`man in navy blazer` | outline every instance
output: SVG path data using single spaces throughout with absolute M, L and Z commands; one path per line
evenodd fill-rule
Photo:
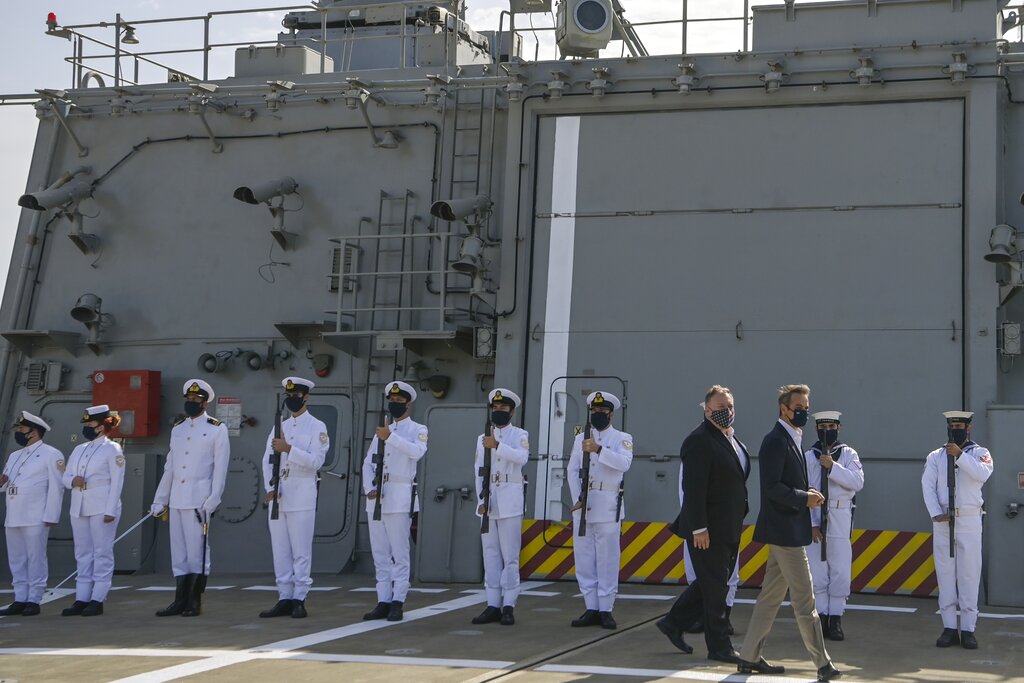
M 815 603 L 811 574 L 805 548 L 812 539 L 810 510 L 824 504 L 824 496 L 808 485 L 806 462 L 801 447 L 802 427 L 807 423 L 810 389 L 805 385 L 785 385 L 779 389 L 779 420 L 763 440 L 759 453 L 761 504 L 753 539 L 767 545 L 768 553 L 765 576 L 747 631 L 738 668 L 739 673 L 782 674 L 785 667 L 771 665 L 762 656 L 765 643 L 780 606 L 788 590 L 802 639 L 817 668 L 817 681 L 828 681 L 841 676 L 826 651 Z
M 750 468 L 750 460 L 745 447 L 736 437 L 732 425 L 735 415 L 734 397 L 726 386 L 714 385 L 707 392 L 704 403 L 704 420 L 683 442 L 680 455 L 685 472 L 683 479 L 683 504 L 673 527 L 674 532 L 690 543 L 690 555 L 697 578 L 677 600 L 666 617 L 655 624 L 677 648 L 688 654 L 693 650 L 684 640 L 682 633 L 702 619 L 709 659 L 738 664 L 740 660 L 729 638 L 726 598 L 728 591 L 728 581 L 736 562 L 744 517 L 748 511 L 746 481 Z

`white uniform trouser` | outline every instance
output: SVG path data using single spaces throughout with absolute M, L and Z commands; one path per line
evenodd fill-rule
M 202 561 L 204 541 L 201 524 L 198 520 L 194 509 L 183 509 L 171 508 L 169 518 L 172 572 L 174 576 L 180 576 L 188 574 L 210 574 L 210 557 L 209 546 L 207 545 L 205 568 Z
M 960 611 L 960 630 L 974 632 L 978 614 L 978 596 L 982 562 L 982 516 L 959 516 L 955 521 L 955 558 L 949 558 L 949 523 L 933 523 L 933 552 L 939 591 L 939 606 L 944 628 L 957 629 L 957 607 Z
M 76 590 L 76 600 L 85 602 L 92 601 L 104 602 L 110 589 L 114 567 L 114 559 L 113 544 L 118 523 L 117 517 L 113 522 L 105 523 L 103 514 L 84 517 L 70 517 L 74 542 L 74 552 L 77 565 Z
M 280 599 L 305 600 L 312 584 L 311 573 L 311 558 L 316 510 L 309 510 L 286 512 L 281 510 L 277 520 L 268 519 L 272 545 L 275 576 Z
M 821 545 L 815 544 L 807 545 L 806 550 L 813 581 L 816 608 L 820 615 L 842 616 L 851 591 L 852 547 L 849 532 L 852 521 L 852 510 L 848 508 L 831 508 L 827 510 L 828 515 L 826 553 L 826 561 L 821 561 Z
M 9 561 L 16 602 L 25 602 L 40 603 L 45 590 L 48 577 L 47 549 L 48 528 L 43 524 L 5 528 Z
M 575 571 L 577 580 L 587 609 L 608 612 L 612 611 L 618 587 L 620 563 L 620 522 L 588 522 L 586 536 L 573 536 Z
M 405 601 L 410 583 L 410 538 L 411 516 L 406 512 L 399 513 L 381 513 L 381 521 L 369 520 L 369 529 L 372 553 L 375 566 L 377 597 L 379 602 Z
M 484 567 L 484 582 L 488 605 L 493 607 L 504 606 L 515 606 L 520 586 L 519 566 L 522 532 L 522 516 L 497 519 L 491 518 L 489 524 L 489 531 L 481 536 Z
M 738 569 L 739 569 L 739 556 L 728 580 L 728 589 L 726 599 L 727 606 L 732 607 L 734 603 L 739 581 Z M 696 580 L 696 575 L 693 569 L 688 547 L 690 545 L 684 541 L 683 545 L 684 561 L 684 571 L 688 584 L 692 584 Z

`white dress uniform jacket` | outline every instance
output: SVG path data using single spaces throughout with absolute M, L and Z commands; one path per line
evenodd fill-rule
M 417 423 L 409 417 L 399 421 L 393 421 L 389 427 L 392 433 L 385 443 L 384 468 L 381 505 L 382 513 L 396 513 L 403 512 L 408 515 L 411 510 L 413 481 L 416 475 L 417 464 L 427 451 L 428 439 L 428 431 L 426 426 Z M 362 478 L 364 493 L 368 493 L 373 490 L 374 478 L 374 470 L 373 457 L 377 450 L 379 439 L 374 435 L 363 463 Z M 373 500 L 367 499 L 367 512 L 372 515 L 374 504 Z M 415 509 L 419 509 L 417 500 Z
M 34 444 L 11 453 L 3 470 L 9 480 L 4 489 L 6 496 L 6 510 L 5 527 L 33 526 L 46 523 L 55 524 L 59 521 L 63 497 L 62 474 L 64 467 L 64 458 L 61 451 L 39 440 Z
M 826 539 L 826 559 L 822 562 L 820 545 L 812 543 L 806 550 L 812 575 L 816 607 L 820 615 L 843 616 L 850 591 L 852 568 L 852 551 L 851 536 L 853 516 L 853 497 L 863 488 L 864 482 L 863 468 L 856 450 L 846 445 L 842 445 L 833 452 L 833 464 L 828 473 L 828 487 L 825 505 L 827 512 Z M 823 471 L 818 456 L 819 452 L 813 448 L 805 452 L 809 486 L 820 491 Z M 810 511 L 812 527 L 820 527 L 822 515 L 821 507 Z
M 221 503 L 230 457 L 230 448 L 227 427 L 217 419 L 209 417 L 205 412 L 196 418 L 186 418 L 171 429 L 170 449 L 167 455 L 164 471 L 156 492 L 154 503 L 176 509 L 203 509 L 212 513 Z
M 318 471 L 323 465 L 330 446 L 330 440 L 324 423 L 313 416 L 307 411 L 301 415 L 282 420 L 282 435 L 291 447 L 290 452 L 281 454 L 279 495 L 279 509 L 284 512 L 315 510 L 316 506 Z M 273 469 L 270 459 L 273 452 L 272 443 L 274 434 L 272 429 L 268 437 L 262 463 L 265 489 L 269 494 L 273 489 L 271 482 Z
M 492 450 L 490 492 L 490 519 L 499 519 L 524 515 L 524 499 L 522 467 L 529 461 L 529 435 L 527 431 L 513 425 L 507 426 L 493 429 L 493 436 L 499 443 L 498 448 Z M 484 435 L 479 435 L 476 444 L 475 462 L 476 490 L 478 501 L 477 510 L 483 502 L 482 493 L 486 487 L 479 472 L 484 464 Z
M 63 478 L 63 486 L 71 490 L 70 516 L 75 517 L 90 517 L 96 515 L 119 516 L 121 509 L 121 496 L 125 473 L 125 460 L 120 446 L 103 435 L 89 442 L 77 445 L 69 457 Z M 87 481 L 84 489 L 72 488 L 72 481 L 78 475 Z
M 949 557 L 949 522 L 933 522 L 933 553 L 939 590 L 939 607 L 944 628 L 957 629 L 957 608 L 960 614 L 959 630 L 974 633 L 978 614 L 978 595 L 982 564 L 982 487 L 993 472 L 994 464 L 989 450 L 970 441 L 963 446 L 963 453 L 956 459 L 955 476 L 955 557 Z M 947 482 L 947 455 L 944 445 L 928 454 L 922 480 L 922 494 L 929 514 L 932 518 L 946 513 L 949 506 Z

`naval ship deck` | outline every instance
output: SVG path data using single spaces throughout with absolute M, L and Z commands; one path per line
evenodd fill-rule
M 418 584 L 409 595 L 404 622 L 362 621 L 360 616 L 376 602 L 369 576 L 318 576 L 308 601 L 309 619 L 259 619 L 256 615 L 276 601 L 272 576 L 214 575 L 201 618 L 155 618 L 152 613 L 169 603 L 174 588 L 168 575 L 118 576 L 102 618 L 60 617 L 58 612 L 73 601 L 71 588 L 48 593 L 40 617 L 0 617 L 0 681 L 146 682 L 189 680 L 249 683 L 256 681 L 371 681 L 466 682 L 659 681 L 664 680 L 781 683 L 815 680 L 815 672 L 803 648 L 790 610 L 784 606 L 768 643 L 767 657 L 786 666 L 786 676 L 737 675 L 735 668 L 706 660 L 702 635 L 686 636 L 696 650 L 691 656 L 675 651 L 654 625 L 679 591 L 669 586 L 623 585 L 615 608 L 619 630 L 571 629 L 567 623 L 584 609 L 574 582 L 525 582 L 514 627 L 470 625 L 485 601 L 478 585 Z M 941 630 L 935 599 L 854 594 L 844 622 L 848 640 L 827 646 L 845 681 L 998 682 L 1024 680 L 1024 610 L 984 608 L 978 626 L 980 650 L 936 649 L 933 643 Z M 740 590 L 732 619 L 738 633 L 733 642 L 739 646 L 758 591 Z

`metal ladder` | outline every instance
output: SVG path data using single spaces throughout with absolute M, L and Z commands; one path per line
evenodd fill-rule
M 379 197 L 377 225 L 379 238 L 376 244 L 371 292 L 370 329 L 376 332 L 384 330 L 401 330 L 403 319 L 411 327 L 411 312 L 405 304 L 407 287 L 410 293 L 407 300 L 411 301 L 411 285 L 406 274 L 413 262 L 412 244 L 408 244 L 410 199 L 415 196 L 408 188 L 403 194 L 393 195 L 381 189 Z M 397 212 L 402 216 L 400 221 L 391 219 Z M 410 314 L 403 317 L 403 311 Z

